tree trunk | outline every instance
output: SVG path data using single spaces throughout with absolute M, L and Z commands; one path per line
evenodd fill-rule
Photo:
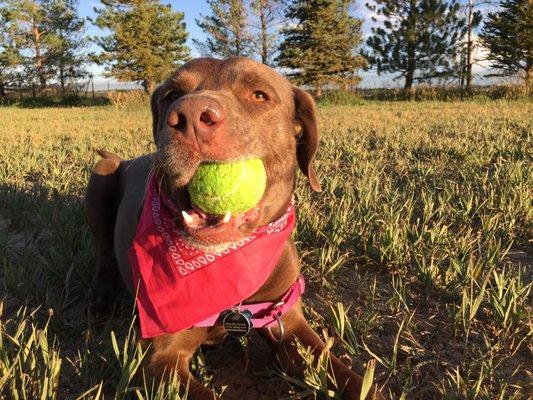
M 315 87 L 315 95 L 316 99 L 320 99 L 322 96 L 323 91 L 322 90 L 322 85 L 319 83 L 317 83 Z
M 229 43 L 230 49 L 233 44 L 235 56 L 239 57 L 244 55 L 247 49 L 245 48 L 246 42 L 246 19 L 245 21 L 246 13 L 243 1 L 241 0 L 237 1 L 233 0 L 228 3 L 230 3 L 230 10 L 229 8 L 230 17 L 229 24 L 231 28 L 229 30 L 233 32 L 234 36 L 234 43 Z
M 32 30 L 34 42 L 34 46 L 35 56 L 34 63 L 37 75 L 39 79 L 41 89 L 43 92 L 46 88 L 46 78 L 44 72 L 43 57 L 41 53 L 41 33 L 37 27 L 37 23 L 34 16 Z
M 241 45 L 242 32 L 241 31 L 240 19 L 235 15 L 237 14 L 236 10 L 232 10 L 233 17 L 233 21 L 235 33 L 235 56 L 240 57 L 242 52 Z M 234 7 L 233 4 L 232 7 Z
M 146 93 L 151 94 L 155 89 L 155 83 L 153 80 L 149 79 L 145 79 L 143 82 L 143 87 Z
M 61 93 L 63 97 L 65 93 L 65 80 L 64 67 L 62 62 L 60 62 L 59 69 L 59 73 L 60 83 Z
M 465 84 L 465 69 L 464 60 L 461 60 L 460 69 L 460 88 L 463 89 Z
M 64 52 L 65 52 L 63 44 L 65 43 L 64 35 L 62 30 L 60 30 L 60 37 L 62 42 L 61 49 L 61 54 L 58 55 L 59 61 L 59 78 L 60 82 L 61 94 L 63 97 L 65 94 L 65 65 Z
M 23 88 L 22 81 L 20 75 L 18 77 L 18 85 L 19 99 L 22 100 L 23 98 Z
M 235 38 L 235 54 L 237 57 L 241 56 L 242 51 L 241 46 L 241 30 L 239 26 L 236 27 Z
M 0 102 L 3 103 L 7 100 L 7 94 L 5 88 L 5 84 L 1 79 L 0 81 Z
M 467 4 L 468 9 L 467 30 L 467 46 L 466 63 L 465 68 L 466 66 L 465 77 L 466 85 L 465 89 L 468 91 L 470 89 L 472 78 L 472 66 L 473 68 L 472 57 L 473 43 L 472 39 L 473 21 L 473 4 L 472 0 L 468 0 L 468 6 Z
M 65 94 L 65 67 L 64 62 L 62 56 L 60 56 L 58 70 L 59 68 L 59 76 L 61 95 L 64 96 Z
M 260 0 L 260 10 L 261 32 L 261 59 L 263 64 L 268 64 L 268 39 L 267 24 L 265 12 L 265 0 Z
M 412 70 L 408 70 L 406 76 L 404 86 L 404 88 L 403 88 L 405 92 L 410 92 L 412 91 L 412 87 L 414 75 Z
M 531 71 L 533 67 L 533 59 L 529 58 L 526 61 L 526 65 L 524 71 L 524 77 L 526 86 L 528 90 L 532 88 L 533 84 L 533 75 L 532 77 Z
M 415 0 L 410 0 L 410 7 L 408 19 L 408 23 L 409 25 L 406 33 L 407 51 L 407 64 L 404 87 L 404 92 L 411 93 L 413 84 L 416 67 L 415 57 L 416 57 L 415 47 L 416 45 L 416 17 L 414 13 L 416 7 Z
M 44 92 L 46 88 L 46 78 L 44 72 L 43 61 L 42 57 L 40 53 L 40 49 L 36 47 L 36 53 L 35 64 L 40 85 L 40 90 Z
M 409 44 L 407 53 L 408 56 L 407 67 L 404 86 L 404 91 L 409 93 L 412 91 L 412 87 L 414 80 L 414 76 L 416 67 L 415 60 L 415 51 L 413 45 Z

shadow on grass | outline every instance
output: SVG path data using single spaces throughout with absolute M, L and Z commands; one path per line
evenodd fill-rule
M 82 392 L 102 381 L 116 383 L 118 378 L 116 372 L 118 368 L 111 340 L 111 332 L 114 331 L 120 343 L 126 335 L 132 320 L 133 302 L 123 286 L 118 287 L 114 311 L 104 319 L 94 319 L 87 310 L 93 260 L 92 243 L 86 221 L 82 197 L 61 193 L 54 189 L 36 183 L 21 187 L 5 184 L 0 184 L 0 278 L 3 282 L 0 292 L 0 300 L 5 301 L 2 319 L 8 334 L 12 334 L 22 327 L 23 321 L 19 310 L 24 307 L 33 315 L 27 320 L 47 334 L 51 347 L 57 347 L 63 360 L 61 368 L 60 390 Z M 16 344 L 5 341 L 7 356 L 17 354 Z M 30 373 L 29 380 L 36 378 Z

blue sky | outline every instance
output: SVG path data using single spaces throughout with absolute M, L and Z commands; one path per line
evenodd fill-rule
M 209 14 L 209 8 L 205 0 L 163 0 L 162 2 L 166 4 L 171 4 L 174 10 L 185 12 L 185 20 L 189 34 L 188 43 L 194 57 L 199 55 L 192 42 L 192 38 L 201 40 L 205 38 L 203 31 L 196 25 L 195 20 L 200 18 L 200 14 Z M 379 76 L 372 72 L 362 72 L 363 80 L 360 85 L 364 87 L 398 86 L 402 81 L 392 81 L 391 76 Z M 364 1 L 357 1 L 359 5 L 354 8 L 354 15 L 364 20 L 363 29 L 363 34 L 368 35 L 372 23 L 371 19 L 372 14 L 364 5 Z M 109 84 L 113 88 L 122 87 L 125 85 L 113 80 L 99 76 L 103 70 L 101 67 L 93 66 L 91 68 L 95 76 L 95 84 L 99 90 L 103 88 Z M 80 7 L 79 12 L 81 17 L 94 17 L 93 8 L 101 3 L 96 0 L 80 0 Z M 88 22 L 87 23 L 87 35 L 102 35 L 102 31 Z M 98 47 L 93 45 L 91 51 L 98 51 Z M 480 67 L 479 72 L 482 72 Z

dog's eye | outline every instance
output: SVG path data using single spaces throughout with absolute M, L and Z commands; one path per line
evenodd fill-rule
M 261 103 L 266 101 L 268 100 L 268 96 L 265 92 L 260 90 L 257 90 L 252 93 L 252 99 L 257 102 Z
M 170 101 L 174 101 L 180 98 L 181 97 L 181 93 L 180 92 L 175 90 L 171 90 L 165 94 L 165 100 Z

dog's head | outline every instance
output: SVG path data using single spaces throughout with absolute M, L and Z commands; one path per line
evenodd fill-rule
M 254 228 L 271 222 L 284 213 L 294 189 L 295 169 L 297 164 L 315 191 L 321 190 L 312 165 L 317 149 L 319 139 L 314 101 L 308 93 L 292 86 L 286 79 L 269 67 L 245 58 L 231 58 L 227 60 L 201 58 L 192 61 L 179 68 L 170 78 L 156 89 L 152 97 L 153 129 L 154 139 L 157 145 L 156 168 L 163 182 L 164 188 L 174 200 L 180 211 L 186 211 L 191 217 L 188 222 L 183 219 L 181 223 L 189 242 L 200 247 L 215 246 L 239 240 L 250 233 Z M 221 216 L 211 216 L 197 209 L 191 202 L 185 188 L 201 162 L 225 162 L 251 158 L 262 158 L 267 174 L 267 186 L 262 199 L 256 208 L 240 215 L 232 215 L 230 221 L 224 222 Z

